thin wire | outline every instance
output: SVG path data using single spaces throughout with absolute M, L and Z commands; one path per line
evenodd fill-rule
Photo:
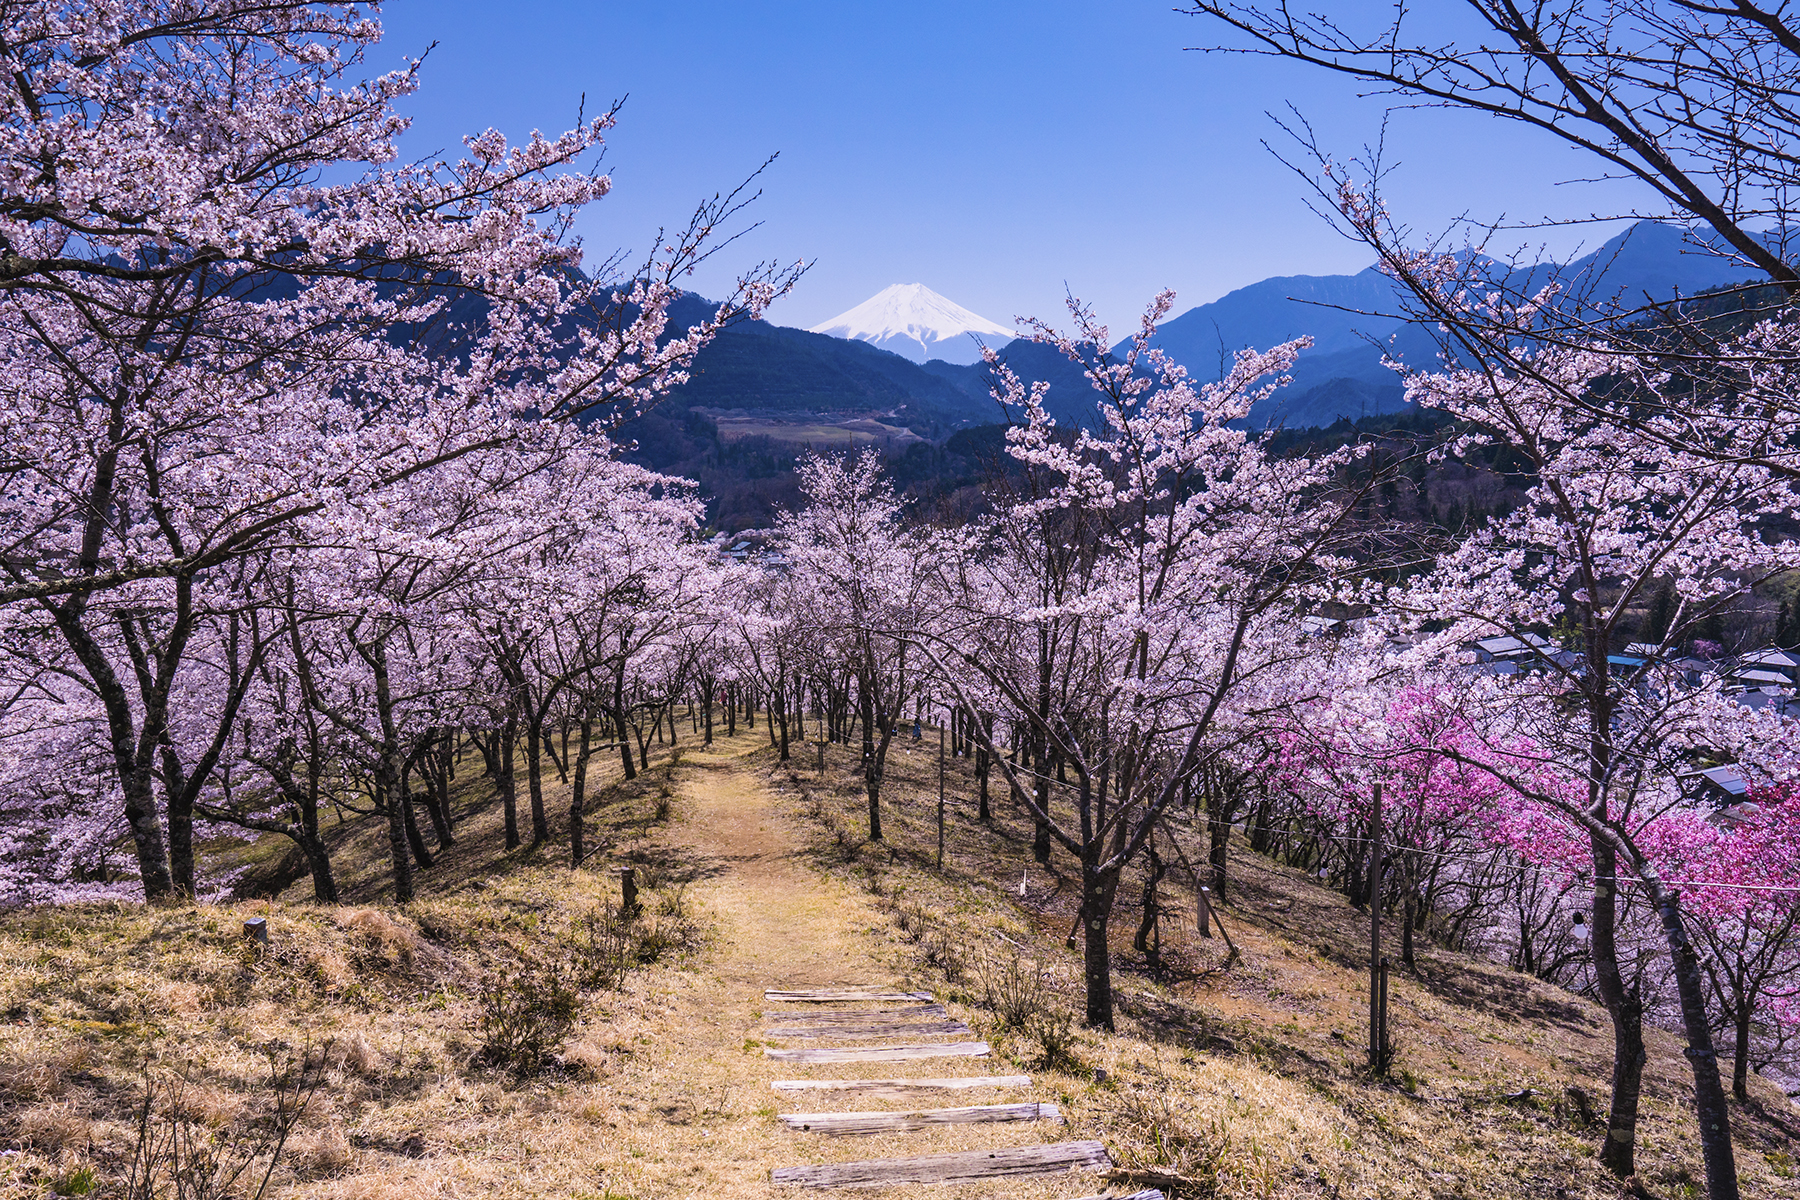
M 1735 884 L 1710 881 L 1688 880 L 1661 880 L 1664 887 L 1683 887 L 1771 893 L 1800 893 L 1800 886 Z M 1479 854 L 1453 854 L 1404 847 L 1400 852 L 1443 860 L 1481 863 L 1490 867 L 1498 866 Z M 1246 825 L 1232 826 L 1245 831 L 1253 829 L 1287 837 L 1302 836 L 1324 836 L 1302 834 L 1298 831 Z M 1068 786 L 1064 781 L 1015 764 L 1015 771 L 1033 778 Z M 1498 867 L 1502 870 L 1541 876 L 1553 873 L 1549 868 L 1521 866 L 1515 867 Z M 1333 840 L 1344 844 L 1369 845 L 1370 838 L 1347 835 Z M 1642 886 L 1647 886 L 1643 880 L 1624 877 L 1613 882 Z
M 1395 846 L 1395 853 L 1413 854 L 1449 861 L 1462 861 L 1480 863 L 1500 870 L 1541 876 L 1562 873 L 1550 868 L 1527 866 L 1502 866 L 1479 854 L 1454 854 Z M 1659 882 L 1666 887 L 1695 887 L 1742 891 L 1780 893 L 1800 893 L 1800 886 L 1736 884 L 1712 881 L 1664 879 Z M 1253 830 L 1286 836 L 1318 836 L 1302 834 L 1298 831 L 1259 826 L 1236 825 L 1232 827 L 1247 832 Z M 1347 835 L 1333 840 L 1348 844 L 1369 845 L 1370 838 Z M 1647 887 L 1644 880 L 1628 877 L 1614 877 L 1606 881 Z

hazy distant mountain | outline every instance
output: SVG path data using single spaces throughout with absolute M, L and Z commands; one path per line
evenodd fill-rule
M 810 332 L 864 342 L 921 363 L 933 359 L 962 364 L 978 362 L 981 342 L 999 344 L 1014 339 L 1014 331 L 964 308 L 919 283 L 891 285 L 852 309 L 811 328 Z
M 942 431 L 973 420 L 995 420 L 997 411 L 990 402 L 977 416 L 962 388 L 899 356 L 870 345 L 758 321 L 747 321 L 723 330 L 696 358 L 687 382 L 672 391 L 669 404 L 684 408 L 798 415 L 876 413 L 893 416 L 902 423 Z M 670 313 L 672 327 L 681 330 L 712 315 L 714 304 L 689 294 L 676 302 Z
M 1268 400 L 1253 420 L 1297 428 L 1328 425 L 1337 420 L 1394 411 L 1404 405 L 1403 391 L 1394 373 L 1381 365 L 1384 352 L 1408 363 L 1429 367 L 1436 363 L 1437 343 L 1426 331 L 1392 317 L 1402 307 L 1393 282 L 1373 268 L 1354 275 L 1274 277 L 1255 283 L 1185 312 L 1161 326 L 1157 342 L 1199 379 L 1216 379 L 1234 351 L 1247 347 L 1263 349 L 1309 334 L 1315 345 L 1299 357 L 1291 384 Z M 1645 298 L 1668 299 L 1743 280 L 1751 273 L 1746 268 L 1692 246 L 1678 227 L 1641 221 L 1591 254 L 1562 266 L 1543 264 L 1508 273 L 1513 284 L 1538 286 L 1559 279 L 1571 294 L 1641 303 Z
M 786 413 L 878 413 L 935 440 L 959 425 L 990 423 L 1000 418 L 983 365 L 945 361 L 951 352 L 974 358 L 972 333 L 980 333 L 1024 379 L 1049 381 L 1048 409 L 1062 422 L 1092 420 L 1092 395 L 1081 374 L 1050 347 L 1013 339 L 1000 327 L 917 284 L 893 286 L 814 332 L 754 322 L 727 331 L 700 354 L 689 382 L 671 397 L 678 407 Z M 1412 364 L 1433 365 L 1438 347 L 1428 332 L 1394 317 L 1401 305 L 1390 280 L 1372 268 L 1354 275 L 1274 277 L 1252 284 L 1170 319 L 1159 332 L 1159 343 L 1200 380 L 1215 379 L 1234 350 L 1267 347 L 1310 333 L 1315 343 L 1297 362 L 1292 382 L 1257 409 L 1251 423 L 1303 429 L 1392 412 L 1405 406 L 1401 385 L 1381 361 L 1384 351 Z M 1582 259 L 1563 266 L 1540 265 L 1511 272 L 1513 283 L 1540 284 L 1559 277 L 1574 291 L 1639 299 L 1691 294 L 1745 278 L 1749 272 L 1727 260 L 1696 251 L 1674 227 L 1644 221 Z M 673 315 L 678 328 L 711 312 L 709 304 L 688 296 Z

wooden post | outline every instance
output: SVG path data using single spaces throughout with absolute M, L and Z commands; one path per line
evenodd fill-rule
M 938 763 L 937 837 L 937 869 L 941 871 L 943 867 L 945 840 L 945 728 L 941 723 L 940 728 Z
M 1369 1066 L 1372 1073 L 1383 1074 L 1385 1054 L 1385 1023 L 1383 1019 L 1384 965 L 1380 952 L 1382 884 L 1382 820 L 1381 815 L 1382 787 L 1377 781 L 1372 789 L 1372 811 L 1369 830 L 1370 850 L 1368 875 L 1370 922 L 1370 997 L 1369 1020 Z
M 818 772 L 821 779 L 823 779 L 825 774 L 825 757 L 826 741 L 823 736 L 817 743 L 818 753 Z
M 1388 1060 L 1387 1020 L 1388 1000 L 1389 962 L 1384 955 L 1379 961 L 1379 996 L 1377 1008 L 1377 1045 L 1378 1051 L 1377 1070 L 1381 1073 L 1385 1074 L 1389 1065 Z
M 621 915 L 628 919 L 637 915 L 639 908 L 634 867 L 622 867 L 617 869 L 620 875 L 622 892 Z
M 1199 935 L 1204 938 L 1211 938 L 1211 922 L 1210 889 L 1204 885 L 1197 889 L 1197 914 Z

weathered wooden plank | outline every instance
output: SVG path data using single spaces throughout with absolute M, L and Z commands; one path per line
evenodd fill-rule
M 806 1063 L 873 1062 L 948 1057 L 983 1057 L 990 1053 L 991 1047 L 984 1041 L 861 1047 L 798 1049 L 764 1048 L 765 1056 L 778 1061 Z
M 763 1032 L 764 1037 L 823 1039 L 853 1039 L 875 1037 L 910 1037 L 932 1035 L 971 1035 L 974 1031 L 960 1019 L 948 1018 L 942 1020 L 926 1022 L 888 1021 L 884 1022 L 838 1023 L 823 1025 L 783 1025 L 768 1027 Z
M 901 991 L 875 986 L 795 990 L 765 990 L 765 1000 L 773 1001 L 815 1003 L 876 1001 L 883 1002 L 898 1002 L 907 1001 L 930 1002 L 935 998 L 929 991 Z
M 1011 1177 L 1057 1174 L 1073 1169 L 1104 1171 L 1113 1165 L 1102 1143 L 1095 1141 L 1077 1141 L 1064 1143 L 830 1164 L 778 1168 L 771 1173 L 775 1184 L 815 1188 L 884 1186 L 908 1183 L 948 1184 Z
M 782 1114 L 779 1119 L 790 1129 L 830 1136 L 848 1136 L 895 1132 L 913 1132 L 938 1125 L 1015 1122 L 1044 1120 L 1063 1123 L 1063 1116 L 1054 1103 L 1028 1103 L 939 1108 L 900 1112 L 867 1111 L 863 1112 Z
M 942 1004 L 930 1003 L 886 1008 L 857 1008 L 785 1011 L 770 1015 L 770 1019 L 786 1024 L 827 1024 L 845 1021 L 865 1021 L 881 1019 L 906 1020 L 942 1019 L 950 1015 Z
M 984 1088 L 1003 1089 L 1027 1088 L 1032 1085 L 1029 1075 L 979 1076 L 905 1079 L 856 1079 L 780 1080 L 771 1082 L 772 1089 L 782 1093 L 831 1092 L 858 1092 L 885 1099 L 907 1099 L 928 1095 L 934 1092 L 975 1090 Z

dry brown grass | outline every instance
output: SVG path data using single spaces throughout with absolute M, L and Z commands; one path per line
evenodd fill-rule
M 1492 964 L 1422 947 L 1418 973 L 1392 977 L 1390 1017 L 1400 1049 L 1391 1082 L 1371 1081 L 1362 1063 L 1366 1034 L 1366 918 L 1304 876 L 1234 848 L 1227 920 L 1242 957 L 1229 965 L 1222 941 L 1199 938 L 1188 920 L 1162 923 L 1164 973 L 1157 979 L 1131 947 L 1140 883 L 1127 879 L 1112 927 L 1119 1026 L 1116 1035 L 1084 1030 L 1075 1053 L 1083 1069 L 1063 1073 L 1059 1087 L 1073 1117 L 1069 1136 L 1102 1136 L 1137 1177 L 1191 1195 L 1443 1198 L 1471 1196 L 1616 1197 L 1620 1188 L 1595 1162 L 1596 1139 L 1569 1087 L 1604 1105 L 1611 1036 L 1603 1012 L 1589 1002 Z M 888 961 L 967 1003 L 1007 1056 L 1030 1065 L 1038 1050 L 996 999 L 994 982 L 1021 961 L 1042 979 L 1048 1002 L 1080 1011 L 1081 961 L 1062 946 L 1073 925 L 1078 882 L 1066 863 L 1032 863 L 1029 828 L 996 788 L 994 826 L 986 830 L 973 820 L 973 782 L 966 764 L 953 763 L 946 868 L 935 870 L 936 746 L 896 743 L 884 797 L 884 845 L 864 841 L 866 805 L 848 748 L 832 747 L 833 769 L 820 781 L 808 760 L 768 770 L 795 810 L 817 830 L 812 851 L 820 866 L 860 886 L 889 917 Z M 1655 1031 L 1641 1123 L 1638 1182 L 1649 1196 L 1692 1197 L 1701 1174 L 1685 1065 L 1674 1037 Z M 1746 1197 L 1800 1196 L 1793 1166 L 1800 1116 L 1776 1088 L 1756 1080 L 1754 1102 L 1734 1112 L 1740 1174 Z M 1168 912 L 1192 913 L 1192 895 L 1170 873 L 1163 901 Z M 1016 894 L 1022 872 L 1030 885 L 1025 901 Z
M 590 914 L 618 902 L 615 877 L 560 865 L 561 844 L 505 853 L 480 779 L 462 779 L 457 845 L 421 877 L 423 899 L 401 911 L 385 901 L 380 831 L 347 827 L 339 849 L 345 906 L 308 905 L 305 882 L 278 901 L 166 910 L 113 906 L 17 913 L 0 920 L 0 1146 L 0 1198 L 34 1198 L 81 1163 L 116 1182 L 123 1168 L 144 1073 L 184 1080 L 180 1105 L 197 1124 L 237 1137 L 265 1104 L 270 1065 L 331 1043 L 325 1082 L 291 1141 L 276 1194 L 330 1200 L 436 1197 L 773 1197 L 771 1166 L 1101 1137 L 1131 1178 L 1210 1197 L 1616 1197 L 1562 1088 L 1574 1082 L 1603 1097 L 1604 1023 L 1582 1002 L 1486 965 L 1429 953 L 1420 978 L 1397 980 L 1393 1004 L 1406 1089 L 1371 1083 L 1359 1069 L 1355 915 L 1304 880 L 1249 858 L 1233 862 L 1239 889 L 1226 913 L 1243 958 L 1224 970 L 1222 946 L 1167 929 L 1164 949 L 1182 973 L 1158 983 L 1121 952 L 1119 1032 L 1074 1031 L 1067 1059 L 1048 1067 L 1034 1020 L 1078 1012 L 1079 961 L 1061 947 L 1071 912 L 1068 880 L 1031 867 L 1031 897 L 1015 895 L 1030 831 L 1009 816 L 984 831 L 954 804 L 947 870 L 933 870 L 934 759 L 898 751 L 887 810 L 889 845 L 872 849 L 858 838 L 861 805 L 850 778 L 779 769 L 757 729 L 704 754 L 683 734 L 684 765 L 604 792 L 593 815 L 604 864 L 632 862 L 649 885 L 649 919 L 696 920 L 712 932 L 700 953 L 673 952 L 585 995 L 579 1022 L 544 1075 L 526 1078 L 482 1063 L 477 1029 L 482 981 L 519 962 L 557 962 Z M 766 1059 L 764 986 L 875 982 L 929 986 L 995 1043 L 994 1059 L 798 1068 Z M 773 1119 L 778 1109 L 887 1107 L 828 1093 L 801 1106 L 778 1100 L 768 1082 L 793 1077 L 1020 1073 L 1035 1077 L 1030 1092 L 960 1092 L 952 1104 L 1052 1099 L 1068 1112 L 1068 1125 L 954 1126 L 915 1134 L 822 1140 L 790 1132 Z M 1651 1194 L 1674 1198 L 1698 1170 L 1673 1041 L 1658 1035 L 1644 1122 L 1644 1180 Z M 1791 1128 L 1771 1099 L 1739 1117 L 1746 1196 L 1800 1196 L 1776 1171 Z M 1102 1190 L 1092 1177 L 1009 1184 L 1018 1200 L 1053 1200 Z M 259 955 L 237 933 L 248 915 L 268 916 L 273 944 Z M 990 1188 L 900 1188 L 884 1196 L 974 1200 Z M 999 985 L 1027 993 L 1010 1021 L 989 998 Z M 1528 1085 L 1540 1094 L 1518 1105 L 1502 1098 Z M 665 790 L 674 793 L 667 821 L 655 818 Z

